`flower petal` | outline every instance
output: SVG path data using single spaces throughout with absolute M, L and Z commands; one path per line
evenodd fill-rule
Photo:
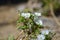
M 41 34 L 37 36 L 37 40 L 44 40 L 45 38 L 45 36 Z

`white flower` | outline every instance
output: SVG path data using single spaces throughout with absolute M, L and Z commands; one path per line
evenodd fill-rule
M 37 40 L 44 40 L 45 38 L 45 36 L 41 34 L 37 36 Z
M 35 19 L 34 17 L 34 22 L 38 25 L 43 25 L 43 24 L 42 20 L 37 17 Z
M 30 17 L 30 13 L 21 13 L 21 16 L 25 18 L 29 18 Z
M 42 20 L 39 20 L 35 22 L 37 23 L 35 24 L 42 25 Z
M 45 35 L 48 35 L 50 31 L 51 30 L 43 30 L 42 29 L 41 34 Z
M 35 12 L 34 15 L 37 16 L 41 16 L 41 13 Z

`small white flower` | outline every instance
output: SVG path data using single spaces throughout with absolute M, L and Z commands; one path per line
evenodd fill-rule
M 37 40 L 44 40 L 45 38 L 45 36 L 41 34 L 37 36 Z
M 34 22 L 38 25 L 43 25 L 43 24 L 42 20 L 37 17 L 35 19 L 34 17 Z
M 41 34 L 45 35 L 48 35 L 50 31 L 51 30 L 43 30 L 42 29 Z
M 41 16 L 41 13 L 35 12 L 34 15 L 37 16 Z
M 42 25 L 42 20 L 39 20 L 35 22 L 37 23 L 35 24 Z
M 21 16 L 25 18 L 29 18 L 30 17 L 30 13 L 21 13 Z

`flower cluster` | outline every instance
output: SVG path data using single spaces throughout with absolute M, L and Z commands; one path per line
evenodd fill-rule
M 37 36 L 37 40 L 51 40 L 51 36 L 49 36 L 53 33 L 49 30 L 43 30 L 40 32 L 42 33 Z
M 20 29 L 24 30 L 25 34 L 26 32 L 30 38 L 33 38 L 37 40 L 51 40 L 52 37 L 51 36 L 52 32 L 51 34 L 50 30 L 44 30 L 40 31 L 41 28 L 44 28 L 42 20 L 40 19 L 41 15 L 41 13 L 37 12 L 29 12 L 25 11 L 27 12 L 20 12 L 19 14 L 19 18 L 17 22 L 18 24 L 18 29 Z M 19 25 L 19 23 L 23 23 L 23 25 Z
M 45 38 L 45 36 L 41 34 L 37 36 L 37 40 L 44 40 Z
M 29 18 L 30 17 L 30 13 L 21 13 L 21 16 L 25 18 Z
M 22 22 L 24 24 L 21 28 L 20 25 L 18 28 L 24 29 L 28 28 L 26 29 L 32 29 L 32 27 L 39 28 L 38 27 L 43 27 L 43 23 L 41 19 L 38 18 L 41 16 L 41 13 L 36 12 L 34 13 L 23 13 L 23 12 L 19 14 L 20 16 L 17 22 L 20 23 Z M 35 26 L 36 26 L 36 27 L 35 27 Z

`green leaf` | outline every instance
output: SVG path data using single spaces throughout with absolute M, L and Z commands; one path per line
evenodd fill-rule
M 51 40 L 53 38 L 49 36 L 51 35 L 45 35 L 45 40 Z
M 34 21 L 31 19 L 30 18 L 28 22 L 31 23 Z
M 20 29 L 24 30 L 28 28 L 28 26 L 18 26 L 18 29 Z
M 35 38 L 34 39 L 37 37 L 35 36 L 37 35 L 33 34 L 32 33 L 31 38 Z
M 36 29 L 35 32 L 36 35 L 40 34 L 40 30 L 38 29 Z
M 44 28 L 43 25 L 38 25 L 39 28 Z
M 25 20 L 25 18 L 20 16 L 18 20 L 17 19 L 17 23 L 24 22 Z

